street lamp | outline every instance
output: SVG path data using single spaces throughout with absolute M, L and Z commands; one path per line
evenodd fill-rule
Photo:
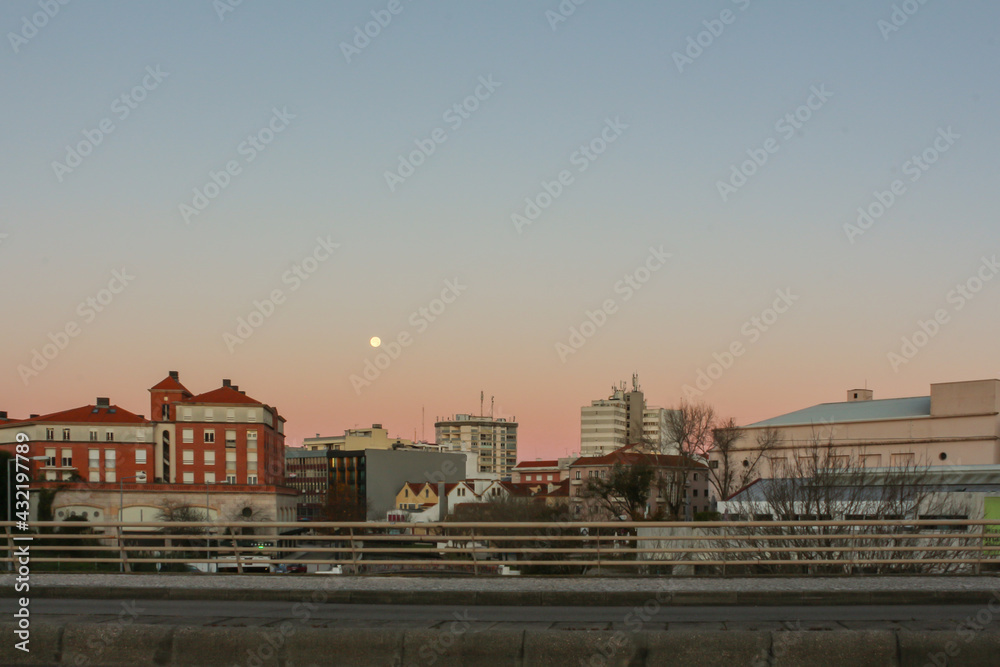
M 123 529 L 123 483 L 127 480 L 136 480 L 144 483 L 146 476 L 145 472 L 140 472 L 132 476 L 124 476 L 119 479 L 120 492 L 119 513 L 119 541 L 124 540 Z M 120 571 L 124 573 L 124 564 L 123 561 L 120 565 Z
M 11 464 L 17 460 L 16 454 L 7 460 L 7 521 L 13 521 L 12 504 L 12 498 L 15 494 L 14 486 L 12 476 L 12 471 Z M 45 456 L 33 456 L 29 457 L 21 457 L 29 460 L 40 461 L 49 459 Z M 11 570 L 14 570 L 13 554 L 12 553 Z M 11 532 L 13 532 L 11 528 L 7 529 Z M 30 511 L 30 503 L 29 505 L 29 513 Z

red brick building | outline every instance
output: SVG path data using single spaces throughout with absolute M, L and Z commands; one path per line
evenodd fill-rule
M 274 408 L 250 397 L 226 380 L 214 390 L 196 396 L 180 383 L 178 373 L 172 370 L 167 377 L 150 389 L 151 420 L 114 405 L 106 398 L 98 398 L 94 404 L 46 415 L 33 415 L 26 419 L 0 419 L 0 449 L 13 453 L 18 433 L 25 433 L 30 440 L 30 456 L 47 456 L 46 460 L 33 462 L 46 480 L 97 482 L 143 481 L 135 478 L 142 474 L 147 482 L 198 484 L 281 485 L 284 481 L 284 420 Z

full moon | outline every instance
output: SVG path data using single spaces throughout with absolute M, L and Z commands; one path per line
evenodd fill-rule
M 370 344 L 373 348 L 377 348 L 380 347 L 381 343 L 381 339 L 379 337 L 375 336 L 370 339 Z

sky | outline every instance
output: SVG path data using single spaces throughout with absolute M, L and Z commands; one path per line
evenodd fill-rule
M 700 400 L 745 424 L 818 403 L 844 400 L 848 389 L 868 386 L 877 398 L 928 395 L 930 383 L 998 377 L 998 168 L 997 3 L 715 0 L 698 3 L 378 0 L 329 3 L 204 0 L 157 2 L 13 0 L 0 4 L 0 122 L 0 277 L 2 281 L 0 408 L 16 418 L 77 407 L 105 395 L 124 408 L 148 415 L 148 389 L 174 369 L 195 394 L 217 388 L 226 377 L 286 417 L 287 444 L 381 422 L 395 436 L 433 439 L 435 419 L 485 408 L 519 423 L 519 459 L 560 456 L 579 450 L 579 410 L 636 372 L 649 403 L 664 407 Z

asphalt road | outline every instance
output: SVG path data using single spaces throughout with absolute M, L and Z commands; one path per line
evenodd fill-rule
M 661 607 L 653 603 L 646 607 L 550 607 L 326 604 L 309 603 L 307 596 L 303 602 L 254 602 L 159 600 L 31 599 L 30 610 L 33 619 L 50 622 L 92 622 L 244 627 L 276 626 L 286 621 L 300 627 L 443 629 L 454 623 L 468 623 L 472 632 L 489 628 L 593 630 L 722 630 L 832 630 L 857 629 L 956 630 L 983 610 L 981 605 L 910 605 L 762 606 Z M 0 599 L 0 609 L 4 615 L 14 612 L 14 599 Z M 985 630 L 1000 631 L 1000 623 L 990 623 Z

